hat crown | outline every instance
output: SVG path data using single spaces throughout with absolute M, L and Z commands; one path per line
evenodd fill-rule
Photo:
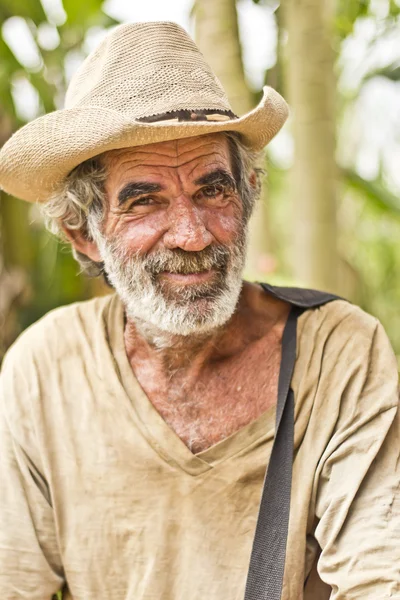
M 231 111 L 230 105 L 223 88 L 193 41 L 182 27 L 172 22 L 151 22 L 145 23 L 126 24 L 116 27 L 84 61 L 72 79 L 67 92 L 65 104 L 65 108 L 96 107 L 107 108 L 125 114 L 131 118 L 138 119 L 181 110 L 204 110 Z

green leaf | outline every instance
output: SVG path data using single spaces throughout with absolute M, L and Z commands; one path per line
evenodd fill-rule
M 0 74 L 5 73 L 9 74 L 17 70 L 21 69 L 21 65 L 17 60 L 7 44 L 6 44 L 0 35 Z
M 13 75 L 19 72 L 23 72 L 23 69 L 3 39 L 0 36 L 0 90 L 1 106 L 2 110 L 10 115 L 15 122 L 17 119 L 13 99 L 11 93 L 11 88 L 10 83 L 13 77 Z
M 95 21 L 98 20 L 103 2 L 103 0 L 86 0 L 83 2 L 80 0 L 64 0 L 63 3 L 64 9 L 67 15 L 67 22 L 70 24 L 82 24 L 86 30 L 88 26 L 95 24 Z
M 0 23 L 11 17 L 18 16 L 30 19 L 37 25 L 46 21 L 46 16 L 41 3 L 39 0 L 0 0 Z
M 400 15 L 400 4 L 395 0 L 390 0 L 389 9 L 389 13 L 391 17 L 396 17 Z
M 342 169 L 342 174 L 347 185 L 362 195 L 378 210 L 384 213 L 388 213 L 393 216 L 400 216 L 400 203 L 398 198 L 387 189 L 383 185 L 379 180 L 369 181 L 364 179 L 354 171 L 350 169 Z
M 31 83 L 37 90 L 45 112 L 50 112 L 55 110 L 54 98 L 57 90 L 56 90 L 55 86 L 47 82 L 43 77 L 43 72 L 38 73 L 29 73 L 29 79 Z
M 377 70 L 371 72 L 367 74 L 364 78 L 364 82 L 369 80 L 375 77 L 383 77 L 388 79 L 392 81 L 400 81 L 400 64 L 396 63 L 397 64 L 392 64 Z
M 337 8 L 335 22 L 336 29 L 339 35 L 343 38 L 351 34 L 353 30 L 356 20 L 360 18 L 368 15 L 369 4 L 368 0 L 339 0 L 337 4 Z

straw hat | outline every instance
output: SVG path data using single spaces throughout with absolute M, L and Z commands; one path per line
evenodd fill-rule
M 195 44 L 185 31 L 173 22 L 150 22 L 117 26 L 86 59 L 72 79 L 66 97 L 65 108 L 40 117 L 23 127 L 10 138 L 0 151 L 0 186 L 7 192 L 28 201 L 44 202 L 59 188 L 70 171 L 80 163 L 106 151 L 223 131 L 235 131 L 242 134 L 244 143 L 254 150 L 262 149 L 276 134 L 285 122 L 288 113 L 287 104 L 273 88 L 265 87 L 262 101 L 256 108 L 239 118 L 233 114 L 224 90 Z

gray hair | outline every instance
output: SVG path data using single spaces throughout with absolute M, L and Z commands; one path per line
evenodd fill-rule
M 47 229 L 64 241 L 69 241 L 63 229 L 78 230 L 89 239 L 93 240 L 102 222 L 107 204 L 105 189 L 105 184 L 107 172 L 100 155 L 85 161 L 72 170 L 66 179 L 62 188 L 52 195 L 42 207 Z M 261 177 L 263 170 L 258 166 L 262 154 L 252 151 L 244 145 L 239 134 L 235 132 L 224 132 L 229 144 L 232 163 L 232 169 L 238 192 L 241 198 L 243 206 L 243 219 L 248 222 L 261 189 Z M 81 271 L 92 277 L 103 274 L 103 265 L 94 261 L 85 255 L 72 248 L 72 252 L 74 257 L 80 265 Z M 257 179 L 256 186 L 251 184 L 250 177 L 255 171 Z

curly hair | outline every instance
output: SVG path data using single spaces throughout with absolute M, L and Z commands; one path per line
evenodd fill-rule
M 107 171 L 99 155 L 80 164 L 72 170 L 65 180 L 63 187 L 50 197 L 42 207 L 47 229 L 64 241 L 69 241 L 63 229 L 79 230 L 89 239 L 95 239 L 95 233 L 101 226 L 107 204 L 105 185 Z M 251 215 L 256 201 L 260 194 L 262 170 L 258 166 L 262 154 L 254 152 L 245 146 L 238 133 L 233 132 L 224 132 L 229 144 L 233 174 L 236 184 L 238 193 L 241 198 L 243 207 L 243 219 L 247 222 Z M 103 273 L 103 265 L 94 261 L 85 255 L 72 248 L 73 255 L 80 265 L 82 271 L 93 278 Z M 251 183 L 250 177 L 255 171 L 257 179 L 256 187 Z

